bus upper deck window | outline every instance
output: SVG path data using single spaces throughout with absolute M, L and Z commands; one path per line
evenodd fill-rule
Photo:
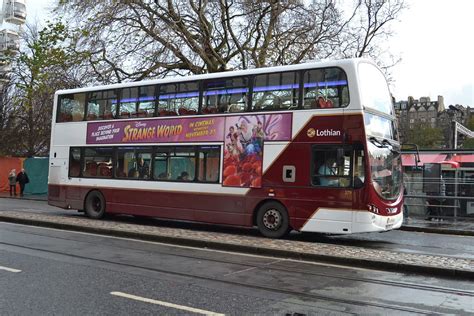
M 57 118 L 57 122 L 65 122 L 78 121 L 82 121 L 84 117 L 85 105 L 85 93 L 77 93 L 68 95 L 60 96 L 58 117 Z
M 308 109 L 319 109 L 339 107 L 344 107 L 348 105 L 349 101 L 347 77 L 343 70 L 338 68 L 326 68 L 322 69 L 316 69 L 305 71 L 303 78 L 303 108 Z
M 209 80 L 204 83 L 203 102 L 201 113 L 205 114 L 221 113 L 230 112 L 243 112 L 247 110 L 248 81 L 248 77 L 239 77 L 235 78 L 223 78 L 215 80 Z
M 255 78 L 252 100 L 252 111 L 284 110 L 295 108 L 298 106 L 299 76 L 299 72 L 284 72 L 282 73 L 274 73 L 258 75 Z

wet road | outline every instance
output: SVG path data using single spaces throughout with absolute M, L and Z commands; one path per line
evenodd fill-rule
M 251 314 L 282 315 L 297 313 L 309 315 L 321 314 L 328 315 L 364 314 L 390 315 L 413 314 L 447 314 L 468 315 L 474 312 L 474 288 L 472 282 L 411 275 L 288 260 L 166 245 L 162 244 L 4 223 L 0 223 L 0 308 L 2 315 L 32 315 L 45 314 L 92 315 L 115 314 L 120 315 L 141 314 L 202 314 L 209 315 L 213 313 L 233 315 Z
M 382 250 L 398 251 L 410 253 L 426 254 L 457 257 L 459 258 L 474 259 L 474 237 L 470 236 L 441 235 L 437 234 L 401 231 L 397 230 L 384 233 L 377 233 L 359 234 L 344 236 L 331 236 L 316 234 L 306 234 L 294 233 L 290 235 L 289 239 L 312 242 L 327 243 L 360 247 Z M 138 219 L 126 216 L 115 216 L 107 220 L 118 221 L 143 225 L 152 225 L 168 227 L 184 228 L 198 230 L 232 233 L 236 235 L 260 235 L 256 229 L 247 229 L 171 221 L 152 219 Z M 72 210 L 65 210 L 50 206 L 44 201 L 37 201 L 14 199 L 0 199 L 0 211 L 24 211 L 48 214 L 52 215 L 57 214 L 71 216 L 83 216 L 82 213 Z

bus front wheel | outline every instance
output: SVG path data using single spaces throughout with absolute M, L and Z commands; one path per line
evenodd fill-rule
M 287 210 L 284 206 L 277 202 L 272 201 L 263 204 L 258 210 L 257 215 L 257 225 L 261 234 L 266 237 L 273 238 L 279 238 L 283 237 L 289 233 L 291 229 L 289 225 L 289 218 Z
M 104 217 L 105 215 L 105 199 L 102 193 L 98 191 L 90 191 L 85 200 L 84 206 L 84 210 L 87 216 L 94 219 L 99 219 Z

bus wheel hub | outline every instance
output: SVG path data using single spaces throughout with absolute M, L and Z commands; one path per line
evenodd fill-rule
M 263 222 L 265 226 L 266 227 L 273 230 L 278 228 L 281 224 L 281 217 L 278 211 L 274 209 L 270 209 L 264 214 L 263 218 Z

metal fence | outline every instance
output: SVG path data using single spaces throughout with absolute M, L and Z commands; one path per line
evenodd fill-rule
M 455 171 L 452 176 L 434 179 L 429 179 L 423 178 L 422 172 L 405 172 L 404 184 L 406 189 L 405 196 L 405 206 L 408 211 L 406 215 L 410 216 L 425 217 L 426 219 L 437 220 L 452 219 L 456 220 L 461 219 L 474 219 L 474 177 L 466 177 L 463 172 Z M 423 186 L 427 181 L 431 184 L 439 185 L 441 189 L 438 194 L 428 194 L 423 190 Z

